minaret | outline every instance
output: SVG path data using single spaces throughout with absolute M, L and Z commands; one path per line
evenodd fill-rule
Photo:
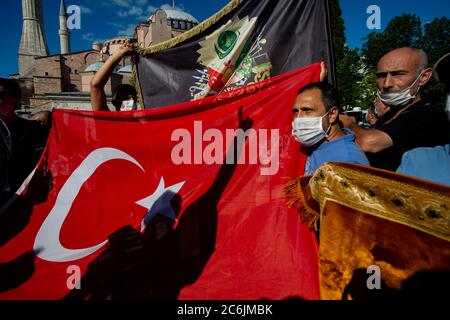
M 42 0 L 22 0 L 23 26 L 21 40 L 18 54 L 19 66 L 19 73 L 21 77 L 30 77 L 33 75 L 35 63 L 35 57 L 48 56 L 48 48 L 44 32 L 42 8 Z
M 71 52 L 70 37 L 70 33 L 67 26 L 67 21 L 68 17 L 64 0 L 61 0 L 60 5 L 60 11 L 59 15 L 60 29 L 59 28 L 60 42 L 61 54 L 66 54 Z

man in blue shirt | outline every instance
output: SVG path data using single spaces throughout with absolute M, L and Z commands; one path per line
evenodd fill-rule
M 327 162 L 346 162 L 369 165 L 369 162 L 363 151 L 355 144 L 355 136 L 352 130 L 341 128 L 339 124 L 339 95 L 337 89 L 326 83 L 318 83 L 310 84 L 302 88 L 297 96 L 295 101 L 294 112 L 293 129 L 292 134 L 296 140 L 304 146 L 308 155 L 305 170 L 305 174 L 312 174 L 321 166 Z
M 432 148 L 418 148 L 408 151 L 403 155 L 401 164 L 397 171 L 399 173 L 443 184 L 450 185 L 450 144 L 439 146 Z

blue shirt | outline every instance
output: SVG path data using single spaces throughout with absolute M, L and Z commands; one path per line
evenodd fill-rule
M 344 128 L 345 135 L 333 141 L 323 143 L 307 158 L 305 170 L 305 174 L 314 174 L 316 170 L 326 162 L 345 162 L 366 165 L 370 165 L 366 156 L 362 150 L 356 145 L 354 132 L 348 129 Z
M 397 170 L 397 173 L 399 173 L 443 184 L 450 185 L 450 143 L 442 146 L 438 146 L 433 148 L 427 147 L 417 148 L 404 153 L 403 155 L 401 164 Z

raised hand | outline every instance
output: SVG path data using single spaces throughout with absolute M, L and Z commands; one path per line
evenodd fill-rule
M 323 61 L 322 60 L 321 65 L 320 82 L 322 82 L 327 78 L 328 72 L 327 66 L 325 62 Z

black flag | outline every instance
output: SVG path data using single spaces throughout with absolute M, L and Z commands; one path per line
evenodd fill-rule
M 158 45 L 139 49 L 139 54 L 136 58 L 137 80 L 145 108 L 169 105 L 202 98 L 208 95 L 215 94 L 260 81 L 320 61 L 326 61 L 333 79 L 334 66 L 327 10 L 327 0 L 233 0 L 217 14 L 184 34 Z

